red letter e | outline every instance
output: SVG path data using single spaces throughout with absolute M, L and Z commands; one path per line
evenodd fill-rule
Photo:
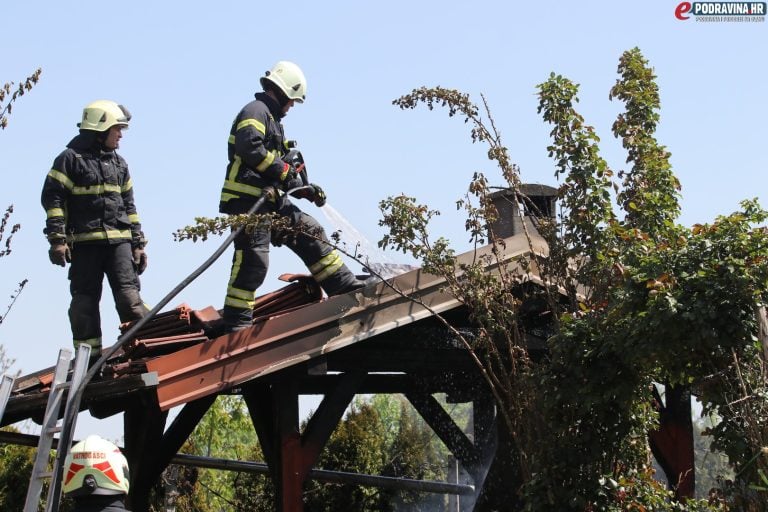
M 687 1 L 683 1 L 676 7 L 675 12 L 675 17 L 680 20 L 686 20 L 690 17 L 683 15 L 691 11 L 692 4 Z

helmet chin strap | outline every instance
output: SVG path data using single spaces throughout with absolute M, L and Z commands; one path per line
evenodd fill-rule
M 84 478 L 83 487 L 87 488 L 89 493 L 91 493 L 96 490 L 98 486 L 95 479 L 92 475 L 88 475 Z
M 290 100 L 284 92 L 279 89 L 279 87 L 272 85 L 267 86 L 269 87 L 265 87 L 265 93 L 274 99 L 278 104 L 281 110 L 288 104 Z
M 90 144 L 98 144 L 100 148 L 105 148 L 104 144 L 106 140 L 107 132 L 99 132 L 92 130 L 80 129 L 81 136 L 88 137 Z

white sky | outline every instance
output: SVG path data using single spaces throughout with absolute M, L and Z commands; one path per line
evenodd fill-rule
M 683 224 L 706 222 L 737 209 L 740 199 L 765 196 L 768 107 L 765 94 L 768 23 L 700 23 L 675 19 L 677 1 L 571 2 L 451 1 L 295 2 L 42 2 L 31 0 L 3 5 L 3 54 L 0 82 L 20 81 L 42 66 L 41 82 L 15 105 L 8 128 L 0 134 L 1 209 L 12 203 L 22 230 L 14 238 L 12 254 L 1 261 L 0 297 L 8 297 L 24 277 L 29 283 L 0 330 L 0 342 L 25 374 L 54 364 L 59 349 L 72 347 L 67 314 L 69 295 L 65 270 L 48 263 L 40 189 L 53 160 L 75 133 L 83 105 L 98 98 L 115 99 L 133 113 L 131 129 L 124 134 L 120 151 L 129 164 L 148 245 L 149 268 L 142 277 L 143 297 L 152 306 L 211 254 L 220 240 L 199 244 L 173 242 L 172 233 L 198 216 L 215 216 L 226 163 L 226 140 L 232 118 L 259 88 L 257 79 L 279 59 L 293 60 L 303 68 L 308 80 L 307 102 L 294 108 L 284 122 L 288 137 L 299 141 L 311 179 L 325 187 L 331 205 L 374 244 L 380 237 L 378 201 L 403 192 L 443 212 L 432 232 L 451 239 L 459 253 L 467 250 L 462 214 L 454 209 L 474 171 L 485 171 L 493 184 L 501 184 L 500 174 L 485 157 L 485 147 L 471 144 L 468 127 L 445 111 L 401 111 L 390 102 L 420 86 L 442 86 L 468 92 L 478 106 L 484 94 L 513 159 L 521 167 L 523 181 L 555 185 L 553 162 L 547 156 L 548 128 L 537 113 L 536 87 L 554 71 L 580 84 L 580 111 L 602 138 L 603 155 L 615 170 L 623 169 L 625 154 L 609 129 L 623 105 L 607 100 L 621 52 L 638 45 L 657 73 L 662 105 L 658 139 L 672 152 L 672 164 L 683 185 Z M 212 268 L 171 302 L 201 309 L 209 305 L 221 308 L 232 254 L 228 251 Z M 272 249 L 270 273 L 261 293 L 280 287 L 279 273 L 305 271 L 299 259 L 285 248 Z M 75 437 L 96 431 L 116 440 L 122 433 L 121 415 L 99 422 L 81 414 Z M 106 282 L 101 314 L 106 346 L 117 340 L 118 322 Z M 305 201 L 298 204 L 333 230 L 321 211 Z M 411 262 L 401 255 L 388 255 L 391 261 Z M 0 300 L 0 315 L 8 302 Z

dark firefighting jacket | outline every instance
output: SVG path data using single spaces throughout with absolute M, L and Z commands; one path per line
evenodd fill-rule
M 291 143 L 285 140 L 283 128 L 280 122 L 282 114 L 278 103 L 264 93 L 257 93 L 254 100 L 247 104 L 238 114 L 232 124 L 228 141 L 228 164 L 219 207 L 220 213 L 237 214 L 247 212 L 251 205 L 261 196 L 263 187 L 278 183 L 286 165 L 282 158 L 286 154 Z
M 46 227 L 44 231 L 50 242 L 66 239 L 69 244 L 84 243 L 116 243 L 130 241 L 134 247 L 141 247 L 146 243 L 134 202 L 132 182 L 125 160 L 115 152 L 104 150 L 96 138 L 96 134 L 86 132 L 74 137 L 65 150 L 56 157 L 52 168 L 46 176 L 40 200 L 46 212 Z
M 124 495 L 112 496 L 108 495 L 104 496 L 93 495 L 74 499 L 74 512 L 127 512 L 124 502 Z

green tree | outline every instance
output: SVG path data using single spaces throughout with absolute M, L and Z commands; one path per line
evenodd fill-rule
M 724 481 L 733 479 L 734 474 L 728 463 L 727 455 L 713 449 L 711 436 L 708 431 L 716 422 L 707 417 L 703 417 L 694 422 L 694 433 L 696 461 L 697 489 L 697 498 L 707 498 L 713 489 L 722 489 Z
M 270 475 L 266 474 L 246 473 L 238 473 L 235 478 L 236 485 L 235 490 L 235 506 L 234 510 L 238 512 L 271 512 L 275 510 L 275 504 L 277 497 L 276 489 Z M 257 461 L 263 461 L 264 459 L 260 446 L 254 446 L 251 452 L 250 460 Z
M 558 191 L 565 210 L 556 229 L 543 229 L 550 243 L 550 257 L 542 267 L 549 284 L 565 286 L 570 302 L 549 301 L 556 333 L 549 341 L 550 359 L 531 366 L 517 335 L 521 327 L 514 303 L 504 315 L 483 307 L 475 298 L 499 295 L 497 284 L 474 279 L 474 268 L 456 268 L 447 241 L 427 245 L 429 219 L 437 213 L 407 197 L 383 201 L 384 223 L 390 230 L 381 245 L 409 252 L 423 261 L 425 270 L 442 275 L 470 271 L 470 277 L 450 290 L 467 305 L 481 327 L 496 334 L 488 338 L 489 344 L 469 346 L 479 354 L 486 350 L 510 355 L 500 370 L 493 358 L 478 358 L 498 401 L 511 440 L 509 451 L 498 455 L 511 458 L 517 468 L 513 477 L 505 477 L 511 494 L 500 493 L 485 504 L 490 510 L 519 499 L 528 510 L 617 510 L 629 505 L 676 507 L 668 493 L 652 481 L 645 435 L 657 422 L 650 392 L 654 383 L 695 384 L 707 411 L 717 411 L 724 419 L 712 432 L 735 466 L 754 466 L 744 474 L 753 487 L 758 482 L 762 425 L 759 420 L 761 390 L 765 390 L 764 362 L 747 369 L 746 361 L 762 361 L 754 309 L 762 306 L 766 289 L 766 232 L 752 227 L 765 221 L 765 212 L 753 201 L 743 202 L 741 211 L 689 229 L 674 223 L 679 213 L 679 185 L 669 165 L 669 152 L 654 139 L 660 101 L 653 73 L 638 48 L 623 53 L 611 97 L 626 104 L 613 127 L 627 150 L 631 170 L 620 173 L 624 183 L 612 183 L 613 173 L 599 154 L 599 139 L 576 109 L 578 85 L 555 73 L 539 87 L 539 111 L 552 127 L 549 151 L 556 161 L 556 176 L 564 179 Z M 448 106 L 450 116 L 461 113 L 472 126 L 472 140 L 489 143 L 488 157 L 497 164 L 520 204 L 519 181 L 491 121 L 486 123 L 465 95 L 439 88 L 422 88 L 395 101 L 401 108 Z M 468 230 L 478 239 L 496 213 L 487 206 L 487 179 L 476 174 L 469 188 L 480 207 L 469 209 Z M 612 187 L 625 216 L 619 220 L 611 208 Z M 734 414 L 723 409 L 747 403 L 752 409 Z M 509 421 L 512 415 L 534 418 L 540 421 Z M 688 510 L 708 506 L 688 499 Z M 489 233 L 491 244 L 500 243 Z
M 0 444 L 0 510 L 23 510 L 27 491 L 35 456 L 35 450 L 29 447 L 10 444 Z M 17 432 L 18 430 L 12 427 L 4 427 L 5 431 Z
M 385 458 L 385 447 L 381 421 L 374 408 L 368 404 L 361 404 L 352 408 L 332 435 L 320 456 L 317 466 L 324 469 L 365 474 L 381 474 Z M 379 510 L 387 510 L 382 508 L 381 496 L 377 489 L 350 484 L 320 483 L 313 482 L 308 485 L 305 502 L 308 511 L 319 512 L 346 510 L 372 511 Z
M 221 395 L 213 403 L 181 449 L 181 453 L 232 460 L 248 460 L 258 442 L 247 408 L 241 396 Z M 240 488 L 240 473 L 200 468 L 174 468 L 164 474 L 162 486 L 175 489 L 179 496 L 175 500 L 176 510 L 180 512 L 200 512 L 236 509 L 238 501 L 236 490 Z M 155 489 L 154 510 L 164 510 L 165 497 L 163 489 Z
M 761 227 L 768 215 L 755 200 L 744 201 L 736 212 L 690 227 L 678 225 L 680 186 L 671 168 L 668 150 L 655 139 L 661 103 L 654 73 L 637 47 L 622 54 L 610 96 L 626 107 L 613 125 L 613 134 L 622 141 L 630 168 L 615 174 L 600 155 L 597 133 L 576 110 L 579 85 L 555 73 L 538 86 L 540 114 L 552 127 L 548 151 L 555 160 L 555 175 L 561 182 L 558 192 L 564 210 L 557 222 L 538 225 L 549 244 L 548 256 L 533 255 L 512 263 L 504 261 L 503 242 L 490 227 L 499 215 L 490 197 L 492 188 L 485 174 L 474 173 L 465 196 L 456 203 L 466 214 L 465 226 L 471 245 L 492 247 L 489 254 L 461 264 L 448 239 L 430 234 L 430 220 L 440 213 L 403 194 L 380 202 L 386 233 L 379 246 L 405 252 L 421 262 L 423 271 L 445 278 L 445 289 L 463 304 L 476 328 L 467 337 L 436 315 L 469 352 L 494 397 L 501 421 L 498 460 L 487 479 L 478 510 L 701 510 L 766 510 L 768 483 L 768 384 L 768 322 L 764 307 L 768 290 L 768 230 Z M 712 503 L 690 499 L 682 503 L 653 477 L 646 435 L 659 424 L 652 391 L 658 383 L 694 388 L 706 415 L 716 414 L 722 420 L 710 429 L 714 447 L 727 455 L 735 478 Z M 402 109 L 446 107 L 450 116 L 460 116 L 470 127 L 472 141 L 488 145 L 487 153 L 517 204 L 523 204 L 519 173 L 498 133 L 485 98 L 482 111 L 464 94 L 451 89 L 422 87 L 393 101 Z M 325 462 L 374 469 L 375 453 L 384 451 L 381 442 L 351 421 L 335 441 L 333 458 Z M 524 343 L 528 320 L 521 309 L 529 294 L 546 303 L 549 322 L 548 358 L 533 362 Z M 237 225 L 263 222 L 264 216 L 198 220 L 198 227 L 181 230 L 179 238 L 202 238 Z M 539 269 L 545 283 L 541 289 L 519 287 L 532 265 Z M 374 420 L 370 411 L 360 408 L 357 419 Z M 360 449 L 353 431 L 370 446 L 368 452 Z M 362 504 L 369 495 L 351 495 Z
M 385 463 L 381 473 L 386 476 L 419 480 L 445 480 L 446 474 L 444 469 L 447 465 L 447 460 L 440 457 L 442 451 L 442 455 L 446 455 L 444 450 L 437 450 L 434 433 L 426 426 L 415 410 L 402 400 L 397 432 L 397 436 L 386 447 Z M 437 504 L 442 504 L 443 496 L 409 491 L 390 491 L 384 493 L 388 498 L 390 509 L 395 511 L 408 510 L 414 511 L 425 510 L 434 510 Z
M 435 440 L 430 429 L 416 417 L 415 412 L 400 395 L 376 395 L 372 397 L 358 397 L 333 434 L 315 466 L 325 470 L 400 477 L 415 479 L 444 479 L 443 462 L 434 446 Z M 309 512 L 334 511 L 354 511 L 421 510 L 429 501 L 430 497 L 423 494 L 386 490 L 356 485 L 308 481 L 304 493 L 305 510 Z M 274 510 L 275 488 L 268 475 L 252 473 L 241 473 L 236 476 L 235 497 L 232 510 L 254 512 L 267 512 Z M 250 460 L 263 460 L 261 448 L 254 446 Z
M 329 470 L 421 480 L 441 480 L 445 478 L 444 467 L 446 463 L 435 448 L 435 435 L 403 397 L 396 395 L 375 395 L 369 398 L 358 398 L 330 439 L 320 457 L 318 467 Z M 345 484 L 310 482 L 305 493 L 306 510 L 314 512 L 347 510 L 356 511 L 434 510 L 435 501 L 442 503 L 442 496 L 433 497 L 425 493 L 359 486 L 354 484 Z

